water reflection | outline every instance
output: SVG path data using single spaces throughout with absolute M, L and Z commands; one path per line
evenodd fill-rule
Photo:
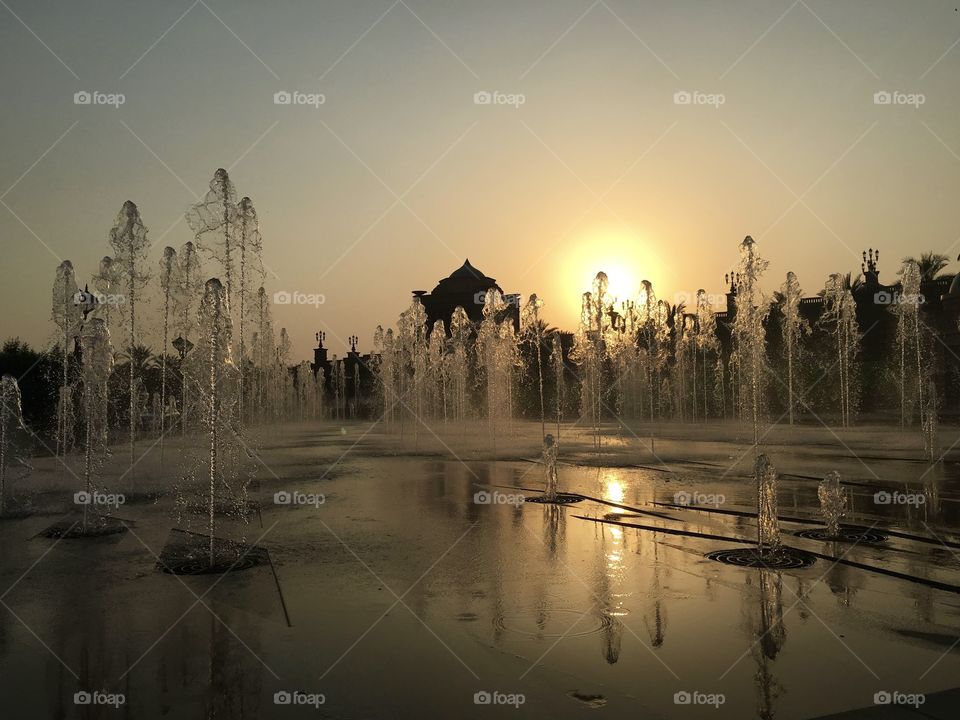
M 753 640 L 750 651 L 757 668 L 754 678 L 756 693 L 757 717 L 763 720 L 773 720 L 777 700 L 783 691 L 783 687 L 775 677 L 773 664 L 784 646 L 787 634 L 783 616 L 782 587 L 782 575 L 777 571 L 761 570 L 756 575 L 748 576 L 748 584 L 756 583 L 756 591 L 744 593 L 744 611 L 750 636 Z

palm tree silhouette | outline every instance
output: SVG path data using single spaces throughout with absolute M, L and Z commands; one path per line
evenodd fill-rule
M 920 271 L 921 281 L 925 282 L 934 280 L 949 263 L 949 258 L 945 255 L 933 252 L 923 252 L 919 258 L 907 257 L 903 258 L 904 263 L 911 262 L 916 263 Z

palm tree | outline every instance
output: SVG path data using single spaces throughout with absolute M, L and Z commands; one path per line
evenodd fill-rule
M 904 257 L 903 263 L 913 262 L 917 265 L 920 271 L 921 281 L 926 282 L 934 280 L 949 263 L 949 258 L 945 255 L 933 252 L 925 252 L 920 255 L 919 259 L 912 257 Z

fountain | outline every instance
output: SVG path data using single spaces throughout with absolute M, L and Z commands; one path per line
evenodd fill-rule
M 543 304 L 536 294 L 532 294 L 524 306 L 521 316 L 521 331 L 523 335 L 523 340 L 534 348 L 535 353 L 539 394 L 539 402 L 542 436 L 546 438 L 542 352 L 543 334 L 543 325 L 538 314 Z
M 818 497 L 821 509 L 821 513 L 825 522 L 827 532 L 830 537 L 838 537 L 840 529 L 840 520 L 845 513 L 847 505 L 847 497 L 840 483 L 840 473 L 833 471 L 818 485 Z
M 558 476 L 556 467 L 558 452 L 558 446 L 555 442 L 552 434 L 547 434 L 544 438 L 542 455 L 545 474 L 545 490 L 543 495 L 525 498 L 525 502 L 557 504 L 569 504 L 581 501 L 583 497 L 576 494 L 558 492 Z
M 84 449 L 83 488 L 74 495 L 74 502 L 82 506 L 82 511 L 78 519 L 70 516 L 60 520 L 42 531 L 41 535 L 50 538 L 93 538 L 125 532 L 128 528 L 122 520 L 100 511 L 99 505 L 117 508 L 124 502 L 122 495 L 103 493 L 96 482 L 105 461 L 110 455 L 108 444 L 108 382 L 114 366 L 114 352 L 108 328 L 103 318 L 93 318 L 86 323 L 79 338 L 83 389 L 83 417 Z
M 859 331 L 856 318 L 856 303 L 842 276 L 838 274 L 832 274 L 825 285 L 824 298 L 824 311 L 819 322 L 833 334 L 836 345 L 836 355 L 828 370 L 835 365 L 838 369 L 838 384 L 841 424 L 845 427 L 850 426 L 856 405 L 857 385 L 854 359 L 859 349 Z
M 557 432 L 556 441 L 559 442 L 561 425 L 563 414 L 563 403 L 565 384 L 565 368 L 561 343 L 558 335 L 554 335 L 551 341 L 550 361 L 553 368 L 555 380 L 555 403 Z
M 74 424 L 73 407 L 73 395 L 70 383 L 70 356 L 71 346 L 80 330 L 81 312 L 76 300 L 79 292 L 72 264 L 69 260 L 64 260 L 57 268 L 52 294 L 52 320 L 58 329 L 57 346 L 60 352 L 61 379 L 57 409 L 57 457 L 61 458 L 61 478 L 65 478 L 66 466 L 66 455 L 73 441 Z
M 150 276 L 142 270 L 150 245 L 147 235 L 148 230 L 142 221 L 137 206 L 128 200 L 123 205 L 115 223 L 109 233 L 109 240 L 114 253 L 114 266 L 124 283 L 126 294 L 125 298 L 127 333 L 127 358 L 129 365 L 128 381 L 129 403 L 128 409 L 129 453 L 129 467 L 127 471 L 132 486 L 134 480 L 136 460 L 135 455 L 136 428 L 139 415 L 136 388 L 136 366 L 135 357 L 138 338 L 136 320 L 136 312 L 138 301 L 138 292 L 145 287 Z
M 825 527 L 798 531 L 794 534 L 799 537 L 823 541 L 861 543 L 881 543 L 887 539 L 886 535 L 874 529 L 840 524 L 840 520 L 845 516 L 849 505 L 849 498 L 842 486 L 840 473 L 832 470 L 819 484 L 817 493 L 820 506 L 820 511 Z
M 27 431 L 23 419 L 20 389 L 15 378 L 5 373 L 0 380 L 0 453 L 0 519 L 30 515 L 29 506 L 22 506 L 14 500 L 10 491 L 11 468 L 14 464 L 29 472 L 29 467 L 17 453 L 15 435 L 19 430 Z
M 766 345 L 765 324 L 769 309 L 769 305 L 760 288 L 760 280 L 769 263 L 760 257 L 756 249 L 756 242 L 748 235 L 740 244 L 740 264 L 736 279 L 736 311 L 733 324 L 733 331 L 737 366 L 740 379 L 738 393 L 742 415 L 748 418 L 752 427 L 753 447 L 755 455 L 759 452 L 761 418 L 765 409 L 766 373 Z
M 782 333 L 787 359 L 788 411 L 789 424 L 793 426 L 795 405 L 794 396 L 794 363 L 799 360 L 801 345 L 800 340 L 802 335 L 811 333 L 809 323 L 799 314 L 799 308 L 802 292 L 795 274 L 791 271 L 787 273 L 786 280 L 781 289 L 783 318 Z
M 496 454 L 497 440 L 497 430 L 499 423 L 510 418 L 512 409 L 511 399 L 513 364 L 515 360 L 515 349 L 512 322 L 508 319 L 501 322 L 500 319 L 507 308 L 499 289 L 488 289 L 485 294 L 482 321 L 477 335 L 476 346 L 477 363 L 485 385 L 486 397 L 487 421 L 493 450 Z
M 453 394 L 454 419 L 461 423 L 463 432 L 468 414 L 468 404 L 469 370 L 470 366 L 469 353 L 470 336 L 472 331 L 470 321 L 464 309 L 458 306 L 453 312 L 450 323 L 452 352 L 449 357 L 451 367 L 450 374 L 452 382 Z
M 161 357 L 161 389 L 159 403 L 159 435 L 160 467 L 162 473 L 164 458 L 165 422 L 167 411 L 167 362 L 169 343 L 169 330 L 171 314 L 174 310 L 173 304 L 177 297 L 177 291 L 180 284 L 180 279 L 179 275 L 180 267 L 175 249 L 168 246 L 164 250 L 160 266 L 160 284 L 163 295 L 163 341 Z
M 933 380 L 929 380 L 926 405 L 923 414 L 922 428 L 925 452 L 927 458 L 930 463 L 935 463 L 943 459 L 939 455 L 938 421 L 937 393 Z
M 264 550 L 239 542 L 215 537 L 217 516 L 237 517 L 245 520 L 251 511 L 242 461 L 250 452 L 241 434 L 242 430 L 238 415 L 238 379 L 232 351 L 232 325 L 226 291 L 218 279 L 214 278 L 206 282 L 198 314 L 198 344 L 186 360 L 184 381 L 191 383 L 198 395 L 203 408 L 199 419 L 206 434 L 206 457 L 197 457 L 186 473 L 185 483 L 204 485 L 202 506 L 207 518 L 207 535 L 175 530 L 161 554 L 158 569 L 177 574 L 220 573 L 266 562 Z M 184 498 L 178 494 L 178 504 L 184 504 Z M 187 509 L 200 509 L 199 503 Z

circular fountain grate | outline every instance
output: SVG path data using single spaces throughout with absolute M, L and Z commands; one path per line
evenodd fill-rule
M 182 575 L 222 574 L 228 572 L 235 572 L 249 569 L 264 564 L 266 560 L 253 553 L 249 553 L 241 558 L 232 557 L 216 558 L 211 565 L 209 558 L 186 558 L 174 560 L 166 560 L 158 563 L 158 568 L 167 574 Z
M 886 541 L 888 536 L 880 532 L 866 528 L 854 527 L 841 527 L 837 536 L 830 536 L 825 528 L 820 528 L 797 531 L 795 535 L 803 538 L 824 541 L 834 541 L 856 543 L 878 544 Z
M 807 568 L 814 564 L 816 557 L 811 554 L 791 548 L 782 548 L 776 552 L 761 554 L 757 548 L 735 548 L 737 549 L 716 551 L 705 554 L 707 558 L 720 562 L 741 567 L 748 567 L 778 570 Z
M 531 503 L 550 504 L 556 504 L 561 505 L 570 504 L 582 501 L 583 497 L 579 495 L 566 493 L 558 493 L 555 498 L 551 499 L 545 496 L 525 497 L 525 502 Z
M 39 535 L 49 538 L 61 538 L 70 539 L 103 537 L 127 532 L 127 527 L 122 521 L 112 518 L 98 518 L 88 522 L 85 529 L 81 521 L 74 522 L 62 521 L 54 524 L 42 531 Z

